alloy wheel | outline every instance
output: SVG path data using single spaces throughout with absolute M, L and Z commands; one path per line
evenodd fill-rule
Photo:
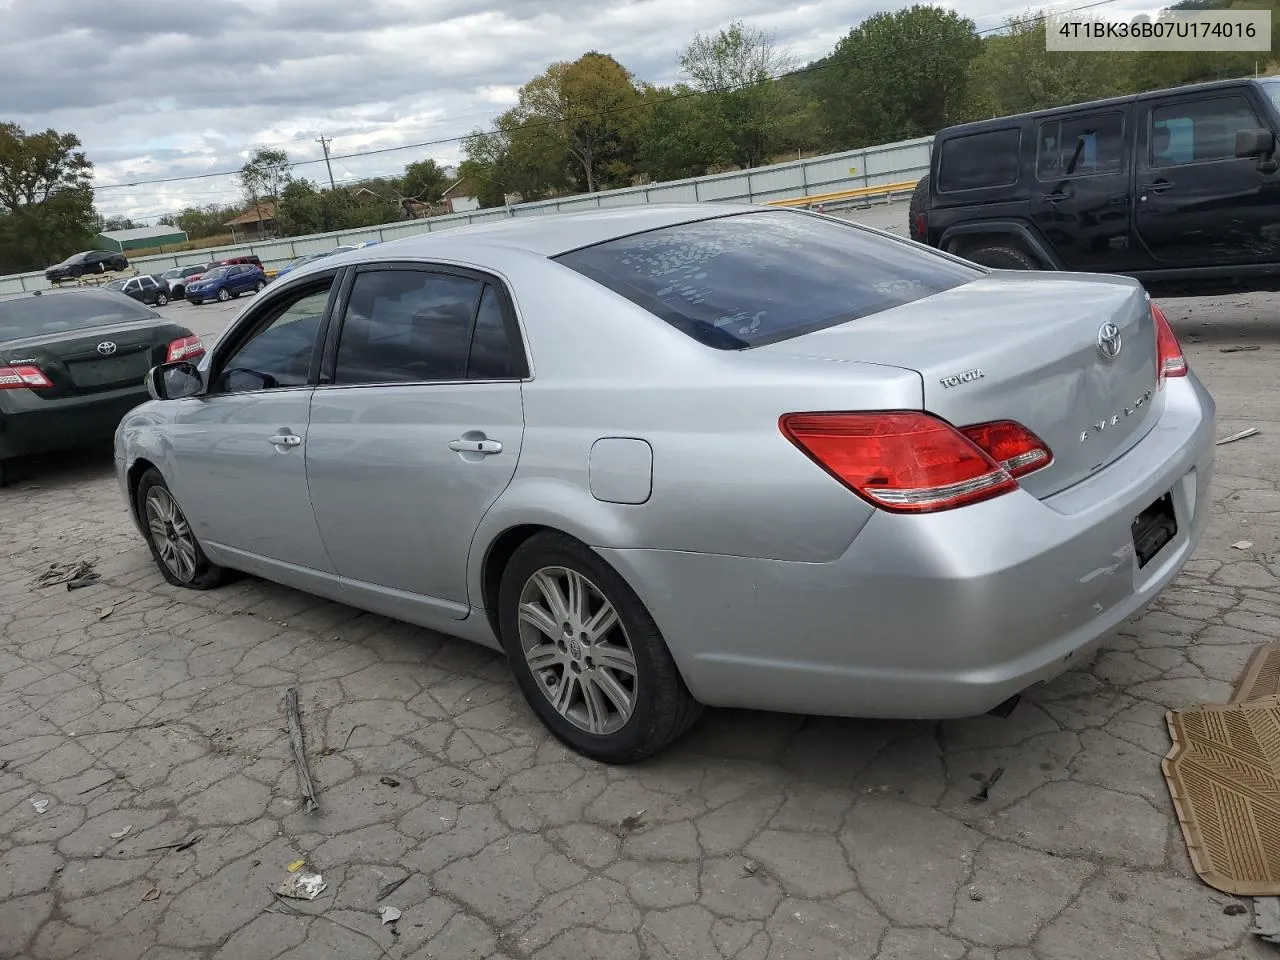
M 635 709 L 638 691 L 638 675 L 634 651 L 613 604 L 593 582 L 579 572 L 565 567 L 543 567 L 529 577 L 520 594 L 518 610 L 519 636 L 524 655 L 539 689 L 561 716 L 585 732 L 600 736 L 612 734 L 624 727 Z
M 188 583 L 196 577 L 198 555 L 195 539 L 186 520 L 171 494 L 164 487 L 156 486 L 147 491 L 144 503 L 146 522 L 160 559 L 174 576 L 184 583 Z

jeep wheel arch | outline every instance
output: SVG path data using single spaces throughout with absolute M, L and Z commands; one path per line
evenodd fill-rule
M 945 231 L 938 244 L 941 249 L 953 254 L 993 268 L 1010 269 L 1059 270 L 1061 266 L 1054 255 L 1025 224 L 1014 221 L 1004 222 L 982 222 L 956 225 Z M 985 263 L 978 255 L 992 253 L 992 263 Z

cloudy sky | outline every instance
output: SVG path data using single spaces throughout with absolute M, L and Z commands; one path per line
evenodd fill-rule
M 0 119 L 15 121 L 30 131 L 49 127 L 78 134 L 95 166 L 98 208 L 106 215 L 123 214 L 148 222 L 186 206 L 237 200 L 237 186 L 232 175 L 121 187 L 115 185 L 235 170 L 256 146 L 282 147 L 293 160 L 320 160 L 319 135 L 331 137 L 335 179 L 400 173 L 406 163 L 429 156 L 448 164 L 460 158 L 456 141 L 399 150 L 392 148 L 453 138 L 483 126 L 514 101 L 516 89 L 555 60 L 572 59 L 591 49 L 612 54 L 642 79 L 665 84 L 679 78 L 678 54 L 696 32 L 715 32 L 736 17 L 769 31 L 801 63 L 825 54 L 849 28 L 877 9 L 893 8 L 883 0 L 558 0 L 214 0 L 190 5 L 166 0 L 0 0 Z M 1006 0 L 945 0 L 985 29 L 1025 9 Z M 317 180 L 326 177 L 323 161 L 299 166 L 294 173 Z M 386 151 L 361 158 L 346 156 L 372 150 Z

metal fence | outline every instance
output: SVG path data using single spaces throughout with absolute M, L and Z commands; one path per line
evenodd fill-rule
M 932 136 L 746 170 L 573 196 L 351 230 L 143 257 L 129 260 L 139 273 L 160 273 L 173 267 L 233 256 L 257 255 L 267 269 L 278 268 L 299 256 L 366 241 L 384 241 L 505 218 L 535 216 L 584 209 L 667 202 L 738 202 L 759 203 L 897 183 L 924 175 L 928 171 Z M 0 277 L 0 294 L 11 294 L 50 287 L 42 271 Z

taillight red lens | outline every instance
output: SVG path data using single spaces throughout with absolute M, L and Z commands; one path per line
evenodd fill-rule
M 1021 477 L 1047 466 L 1052 462 L 1052 453 L 1041 439 L 1025 427 L 1015 421 L 997 421 L 962 428 L 961 432 L 1015 478 Z
M 1179 343 L 1163 311 L 1154 303 L 1150 306 L 1156 333 L 1157 357 L 1157 384 L 1158 388 L 1166 378 L 1185 376 L 1189 369 Z
M 783 434 L 827 472 L 869 502 L 888 511 L 907 513 L 937 512 L 988 499 L 1018 488 L 1015 479 L 986 453 L 949 424 L 927 414 L 915 412 L 884 412 L 880 413 L 813 413 L 784 415 L 779 421 Z
M 922 213 L 916 215 L 915 222 L 915 234 L 917 240 L 923 241 L 927 231 L 927 224 L 926 215 Z
M 0 390 L 32 388 L 48 388 L 52 386 L 52 382 L 48 378 L 38 367 L 31 365 L 19 365 L 15 366 L 0 366 Z
M 205 352 L 199 337 L 194 335 L 174 340 L 169 344 L 166 362 L 189 361 L 201 357 Z

